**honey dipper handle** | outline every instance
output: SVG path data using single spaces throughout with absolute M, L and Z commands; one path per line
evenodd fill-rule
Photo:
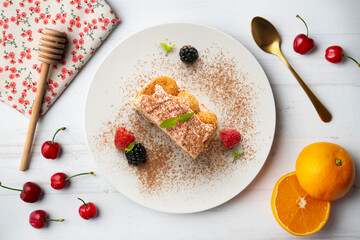
M 49 64 L 45 63 L 43 63 L 41 71 L 40 78 L 38 82 L 38 87 L 34 102 L 33 104 L 31 117 L 30 120 L 26 139 L 23 152 L 20 168 L 21 171 L 25 171 L 28 169 L 29 163 L 29 156 L 31 149 L 34 135 L 41 108 L 43 100 L 44 93 L 46 88 L 46 82 L 49 70 Z

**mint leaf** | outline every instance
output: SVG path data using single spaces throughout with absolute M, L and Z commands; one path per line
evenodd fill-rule
M 166 56 L 167 56 L 169 51 L 174 47 L 175 47 L 175 43 L 174 45 L 168 45 L 165 43 L 160 43 L 160 45 L 164 48 L 166 52 Z
M 172 117 L 163 121 L 160 125 L 161 128 L 170 128 L 174 127 L 178 124 L 179 120 L 181 122 L 185 122 L 191 118 L 194 114 L 194 112 L 186 114 L 184 114 L 180 115 L 176 117 Z
M 163 121 L 160 125 L 161 128 L 171 128 L 176 126 L 179 120 L 178 121 L 178 117 L 174 117 L 167 119 Z
M 194 114 L 194 112 L 186 114 L 184 114 L 180 115 L 178 118 L 180 122 L 185 122 L 191 118 Z
M 233 157 L 234 155 L 233 163 L 235 163 L 237 157 L 240 156 L 244 155 L 244 152 L 239 153 L 233 150 Z
M 133 148 L 135 144 L 135 141 L 134 141 L 128 145 L 125 149 L 126 152 L 130 152 Z

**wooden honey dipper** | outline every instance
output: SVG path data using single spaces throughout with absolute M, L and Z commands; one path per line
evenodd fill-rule
M 30 120 L 26 139 L 20 167 L 20 171 L 27 171 L 29 164 L 29 156 L 37 123 L 39 118 L 41 108 L 46 87 L 47 80 L 51 64 L 57 64 L 63 56 L 65 46 L 66 38 L 65 33 L 54 30 L 46 27 L 41 35 L 37 59 L 42 62 L 43 62 L 41 70 L 40 78 L 38 82 L 38 87 L 36 95 L 33 103 L 32 112 Z

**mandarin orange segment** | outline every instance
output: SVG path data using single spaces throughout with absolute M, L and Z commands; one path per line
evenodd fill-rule
M 141 90 L 137 96 L 138 97 L 142 95 L 151 95 L 155 93 L 155 87 L 156 85 L 160 85 L 164 90 L 167 93 L 172 95 L 177 96 L 179 91 L 179 88 L 175 80 L 169 77 L 165 76 L 160 76 L 155 78 Z
M 322 201 L 311 197 L 302 189 L 297 179 L 295 172 L 292 172 L 279 179 L 274 188 L 271 201 L 271 205 L 274 216 L 278 223 L 287 231 L 292 234 L 299 236 L 306 236 L 317 232 L 325 225 L 328 219 L 330 211 L 330 202 L 326 201 Z

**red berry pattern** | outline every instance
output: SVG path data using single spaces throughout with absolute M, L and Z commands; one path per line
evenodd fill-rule
M 226 129 L 220 132 L 220 136 L 222 140 L 225 147 L 226 148 L 231 148 L 237 144 L 241 141 L 241 135 L 237 130 L 231 129 Z
M 64 90 L 87 61 L 117 24 L 119 20 L 106 2 L 97 0 L 72 0 L 66 1 L 55 0 L 51 1 L 47 0 L 2 0 L 0 6 L 0 100 L 6 103 L 25 115 L 29 116 L 32 112 L 32 105 L 37 89 L 37 83 L 41 69 L 41 64 L 36 59 L 36 50 L 39 37 L 44 28 L 58 29 L 65 32 L 68 40 L 67 49 L 69 53 L 65 55 L 58 65 L 52 65 L 41 113 L 44 114 L 53 104 L 57 98 Z

